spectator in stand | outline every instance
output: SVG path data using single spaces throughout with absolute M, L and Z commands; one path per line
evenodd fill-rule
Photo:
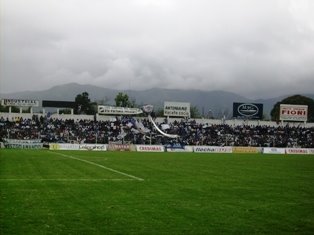
M 131 117 L 116 118 L 112 121 L 99 121 L 81 120 L 77 122 L 73 120 L 65 120 L 42 117 L 38 118 L 35 116 L 31 119 L 24 119 L 20 118 L 15 121 L 0 119 L 0 142 L 6 138 L 15 139 L 42 139 L 43 142 L 85 143 L 97 143 L 106 144 L 112 141 L 122 141 L 137 144 L 169 144 L 172 140 L 159 134 L 147 119 L 137 120 Z M 166 120 L 162 123 L 156 123 L 160 128 L 167 127 L 164 131 L 170 134 L 176 134 L 180 136 L 176 141 L 184 145 L 234 146 L 274 147 L 295 147 L 314 148 L 314 128 L 282 126 L 275 127 L 267 126 L 252 126 L 246 125 L 232 126 L 225 124 L 218 125 L 200 124 L 193 120 L 182 119 L 184 120 L 167 123 Z M 136 122 L 141 122 L 141 126 L 151 131 L 145 133 L 137 129 Z

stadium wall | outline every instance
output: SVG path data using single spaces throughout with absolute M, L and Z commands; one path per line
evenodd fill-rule
M 53 143 L 49 143 L 49 150 L 70 150 L 105 151 L 121 151 L 154 152 L 191 152 L 207 154 L 216 153 L 233 153 L 254 154 L 258 153 L 263 154 L 292 154 L 296 155 L 300 154 L 310 155 L 314 155 L 314 149 L 298 148 L 274 148 L 267 147 L 263 148 L 257 147 L 239 147 L 223 146 L 186 146 L 183 148 L 167 148 L 162 145 L 144 145 L 122 144 L 71 144 Z
M 6 139 L 4 143 L 1 143 L 1 147 L 9 148 L 32 149 L 41 149 L 45 146 L 49 148 L 49 150 L 66 150 L 101 151 L 116 151 L 159 152 L 191 152 L 207 154 L 216 153 L 233 153 L 254 154 L 258 153 L 263 154 L 275 154 L 314 155 L 314 148 L 288 148 L 266 147 L 242 147 L 220 146 L 183 146 L 180 148 L 176 147 L 172 147 L 161 145 L 144 145 L 122 144 L 113 143 L 107 144 L 89 144 L 53 143 L 49 143 L 49 145 L 43 145 L 39 139 L 35 140 L 26 140 L 10 139 Z

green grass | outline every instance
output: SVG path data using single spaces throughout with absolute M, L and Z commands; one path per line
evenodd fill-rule
M 115 152 L 65 151 L 0 150 L 0 234 L 171 234 L 314 234 L 314 156 L 234 154 L 157 153 Z M 69 156 L 89 161 L 111 169 L 107 169 L 68 157 Z M 144 179 L 143 181 L 133 178 L 128 175 Z

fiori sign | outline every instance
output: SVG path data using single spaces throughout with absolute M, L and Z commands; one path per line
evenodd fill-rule
M 280 120 L 287 121 L 303 121 L 303 122 L 307 121 L 308 113 L 308 106 L 306 105 L 296 105 L 284 104 L 280 104 Z

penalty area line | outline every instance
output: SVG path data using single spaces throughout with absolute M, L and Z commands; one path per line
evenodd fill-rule
M 73 156 L 60 153 L 52 152 L 53 153 L 57 155 L 63 156 L 63 157 L 72 159 L 86 163 L 92 165 L 105 169 L 109 171 L 117 173 L 121 175 L 123 175 L 130 178 L 140 181 L 144 181 L 145 180 L 141 178 L 130 174 L 128 174 L 124 172 L 119 171 L 109 167 L 107 167 L 103 165 L 98 164 L 90 161 L 78 158 L 77 158 Z

